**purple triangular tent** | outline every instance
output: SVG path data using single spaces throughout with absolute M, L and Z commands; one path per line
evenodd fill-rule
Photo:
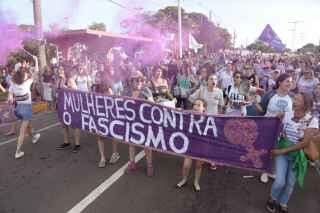
M 259 41 L 264 42 L 266 44 L 270 46 L 278 51 L 282 51 L 284 50 L 286 46 L 283 44 L 281 40 L 268 23 L 259 37 L 258 40 Z

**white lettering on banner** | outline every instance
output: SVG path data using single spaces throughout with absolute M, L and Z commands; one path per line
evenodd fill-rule
M 214 118 L 212 117 L 208 117 L 207 119 L 206 126 L 203 133 L 204 136 L 207 136 L 208 130 L 211 129 L 212 129 L 214 137 L 218 137 L 217 129 L 215 123 Z
M 116 97 L 90 94 L 91 93 L 65 93 L 64 100 L 64 111 L 62 115 L 64 124 L 68 125 L 72 125 L 72 116 L 78 116 L 70 112 L 80 112 L 81 119 L 81 129 L 103 136 L 109 136 L 116 139 L 147 147 L 151 147 L 165 151 L 170 150 L 178 154 L 182 154 L 188 151 L 189 141 L 187 136 L 183 133 L 184 129 L 184 117 L 185 113 L 181 111 L 177 111 L 148 103 L 138 103 L 134 100 Z M 189 129 L 197 129 L 201 136 L 201 131 L 200 127 L 203 122 L 203 117 L 197 121 L 192 117 Z M 212 128 L 212 132 L 216 135 L 216 127 L 213 119 L 208 119 L 204 134 L 208 134 Z M 182 132 L 171 132 L 165 135 L 165 128 L 180 129 Z M 137 122 L 139 120 L 142 122 Z
M 156 137 L 155 136 L 153 131 L 152 126 L 148 126 L 148 131 L 147 138 L 145 144 L 146 147 L 150 147 L 151 142 L 152 143 L 154 148 L 158 148 L 158 147 L 161 142 L 161 149 L 165 151 L 167 150 L 167 149 L 164 137 L 163 128 L 161 127 L 158 128 L 158 133 Z
M 81 111 L 82 112 L 88 114 L 90 114 L 88 107 L 88 104 L 86 110 L 84 106 L 86 105 L 84 105 L 85 103 L 85 102 L 82 97 L 80 93 L 77 95 L 80 95 Z
M 95 104 L 95 102 L 93 98 L 93 94 L 91 93 L 87 93 L 85 94 L 86 98 L 87 108 L 89 112 L 89 114 L 91 114 L 96 115 L 95 108 L 94 102 Z
M 200 125 L 204 120 L 204 116 L 202 116 L 201 115 L 200 120 L 195 120 L 195 118 L 194 114 L 191 114 L 189 129 L 189 133 L 193 133 L 194 126 L 195 126 L 198 134 L 201 135 L 202 135 L 201 128 L 200 130 Z
M 106 113 L 103 112 L 105 111 L 104 109 L 103 111 L 104 107 L 104 106 L 99 104 L 99 100 L 104 101 L 104 97 L 102 96 L 97 95 L 96 97 L 95 95 L 95 101 L 97 116 L 102 117 L 106 117 Z M 103 110 L 101 112 L 100 109 L 102 109 Z
M 167 108 L 163 108 L 164 114 L 164 124 L 163 122 L 164 127 L 167 127 L 168 129 L 170 123 L 170 127 L 175 129 L 176 127 L 176 118 L 175 113 L 171 110 L 170 109 L 170 113 Z
M 163 111 L 157 106 L 153 106 L 151 109 L 151 118 L 152 122 L 158 125 L 162 125 L 163 121 Z M 159 113 L 159 120 L 156 120 L 155 115 L 156 115 L 156 111 L 160 112 Z
M 71 115 L 69 112 L 65 111 L 64 113 L 63 111 L 63 120 L 64 124 L 68 126 L 71 125 L 72 122 Z
M 186 153 L 188 149 L 189 145 L 189 140 L 187 136 L 182 133 L 178 132 L 173 133 L 170 137 L 169 141 L 169 145 L 172 151 L 176 152 L 174 153 L 182 154 Z M 180 137 L 183 141 L 182 147 L 180 149 L 178 148 L 177 147 L 175 143 L 175 139 L 178 137 Z
M 144 125 L 140 123 L 134 122 L 136 123 L 133 123 L 131 127 L 132 129 L 132 133 L 139 137 L 140 138 L 135 138 L 135 137 L 131 135 L 130 140 L 130 142 L 140 145 L 142 145 L 143 144 L 145 140 L 145 136 L 142 131 L 143 130 L 139 131 L 138 128 L 144 129 Z
M 124 108 L 126 111 L 126 119 L 130 121 L 134 121 L 136 117 L 136 113 L 133 109 L 128 106 L 129 103 L 133 104 L 134 106 L 135 102 L 134 100 L 126 100 L 124 103 Z M 128 114 L 128 113 L 132 115 L 130 117 Z
M 107 136 L 109 134 L 108 127 L 108 120 L 105 118 L 99 118 L 98 121 L 98 127 L 101 127 L 99 128 L 103 130 L 99 130 L 98 133 L 103 136 Z
M 114 130 L 115 128 L 115 126 L 123 126 L 124 128 L 124 123 L 123 121 L 115 120 L 113 122 L 112 120 L 109 127 L 110 129 L 110 133 L 111 137 L 116 138 L 114 139 L 124 140 L 124 137 L 122 135 L 116 134 Z
M 125 115 L 122 113 L 124 113 L 124 109 L 125 108 L 121 107 L 122 102 L 123 104 L 123 99 L 121 98 L 117 98 L 115 99 L 115 103 L 116 115 L 117 119 L 125 119 Z
M 89 131 L 92 133 L 97 133 L 98 131 L 97 132 L 97 127 L 93 117 L 91 116 L 89 116 Z
M 81 113 L 81 119 L 82 129 L 85 130 L 86 130 L 86 127 L 89 127 L 89 122 L 90 116 L 87 114 L 85 114 Z
M 151 124 L 152 123 L 151 120 L 146 120 L 144 117 L 144 108 L 147 107 L 151 108 L 151 105 L 147 103 L 143 103 L 143 105 L 142 103 L 139 110 L 139 114 L 141 121 L 147 124 Z
M 72 99 L 72 95 L 66 92 L 64 92 L 64 111 L 67 111 L 70 107 L 73 113 L 74 112 L 75 112 Z
M 76 112 L 80 112 L 80 106 L 81 108 L 80 104 L 81 94 L 73 94 L 72 96 L 73 102 L 75 109 Z
M 124 140 L 128 142 L 129 142 L 130 132 L 130 123 L 126 122 L 125 125 L 126 123 L 125 128 L 126 126 L 125 131 L 125 139 Z
M 114 108 L 114 104 L 113 97 L 105 96 L 104 100 L 105 104 L 106 117 L 109 118 L 109 113 L 111 114 L 112 118 L 113 118 L 117 117 L 113 114 L 112 109 Z
M 174 113 L 179 115 L 179 122 L 180 120 L 179 125 L 179 129 L 182 130 L 183 130 L 183 112 L 175 111 L 174 112 Z

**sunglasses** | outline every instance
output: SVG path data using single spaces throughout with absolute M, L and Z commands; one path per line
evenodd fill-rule
M 145 82 L 144 81 L 144 79 L 140 78 L 136 78 L 132 79 L 132 82 L 141 83 Z

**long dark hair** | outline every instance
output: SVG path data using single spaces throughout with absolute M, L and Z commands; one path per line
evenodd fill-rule
M 27 68 L 21 67 L 19 70 L 14 73 L 13 78 L 13 82 L 18 85 L 20 85 L 26 80 L 26 76 L 28 71 Z
M 277 78 L 276 83 L 274 89 L 278 89 L 279 88 L 281 83 L 287 79 L 292 77 L 292 76 L 286 73 L 282 73 L 284 74 L 279 74 L 281 75 Z

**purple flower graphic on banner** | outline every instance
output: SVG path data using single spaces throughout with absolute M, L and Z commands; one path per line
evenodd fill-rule
M 258 129 L 257 125 L 255 121 L 250 119 L 231 119 L 226 122 L 226 123 L 224 127 L 224 134 L 227 140 L 231 143 L 240 145 L 246 149 L 247 153 L 247 154 L 240 157 L 240 160 L 244 162 L 245 161 L 251 161 L 253 164 L 255 168 L 262 168 L 263 164 L 260 157 L 268 152 L 264 149 L 260 150 L 256 150 L 254 146 L 255 143 L 258 136 Z

